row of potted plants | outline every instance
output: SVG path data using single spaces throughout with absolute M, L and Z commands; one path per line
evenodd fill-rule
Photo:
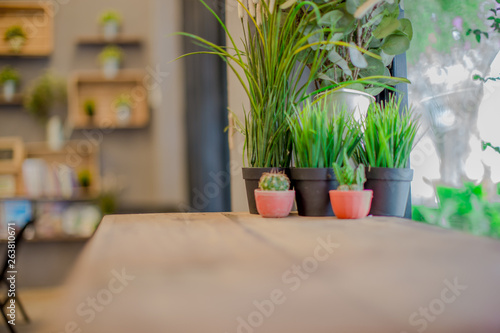
M 357 219 L 366 217 L 370 210 L 373 194 L 373 190 L 364 190 L 364 184 L 366 181 L 364 165 L 360 165 L 354 169 L 347 161 L 342 168 L 338 163 L 334 163 L 334 171 L 339 185 L 337 190 L 329 190 L 331 206 L 336 216 L 341 219 Z M 260 215 L 266 218 L 282 218 L 288 216 L 293 206 L 293 202 L 295 195 L 295 190 L 290 189 L 290 181 L 284 172 L 273 172 L 263 174 L 259 182 L 259 189 L 255 189 L 255 195 L 257 208 Z
M 418 128 L 418 118 L 413 115 L 412 111 L 401 107 L 401 100 L 393 97 L 387 102 L 375 103 L 371 105 L 365 117 L 359 122 L 355 120 L 353 114 L 343 109 L 339 109 L 333 114 L 328 114 L 325 109 L 329 106 L 321 101 L 314 104 L 306 103 L 303 110 L 289 120 L 294 145 L 293 149 L 295 166 L 289 170 L 290 178 L 296 192 L 295 196 L 299 215 L 304 216 L 334 216 L 330 202 L 334 197 L 328 194 L 340 187 L 344 191 L 346 186 L 356 185 L 349 190 L 354 190 L 366 182 L 365 188 L 373 191 L 373 204 L 369 212 L 373 215 L 404 217 L 411 182 L 413 177 L 413 171 L 407 168 L 411 151 Z M 357 178 L 350 164 L 358 164 Z M 284 195 L 276 192 L 277 197 Z
M 374 154 L 365 130 L 373 119 L 358 109 L 359 104 L 348 103 L 353 93 L 366 99 L 366 108 L 383 89 L 394 90 L 395 83 L 410 82 L 403 78 L 392 77 L 389 69 L 395 55 L 403 53 L 409 48 L 413 34 L 410 20 L 399 18 L 399 0 L 374 0 L 365 2 L 346 0 L 323 0 L 319 1 L 285 0 L 238 1 L 238 12 L 243 28 L 242 48 L 238 45 L 221 18 L 217 16 L 207 3 L 200 0 L 216 17 L 227 34 L 229 45 L 222 47 L 200 37 L 180 32 L 208 50 L 193 53 L 204 53 L 221 57 L 236 76 L 247 94 L 250 104 L 243 117 L 236 125 L 245 138 L 244 160 L 248 167 L 243 169 L 250 213 L 258 213 L 254 194 L 262 174 L 273 169 L 284 172 L 291 180 L 291 186 L 295 189 L 299 214 L 315 216 L 334 215 L 329 205 L 328 191 L 335 189 L 338 184 L 333 169 L 333 162 L 342 165 L 344 149 L 349 159 L 362 159 L 367 151 Z M 376 174 L 374 167 L 380 167 L 378 161 L 367 170 L 368 184 L 373 183 L 371 176 Z M 384 137 L 383 150 L 394 141 Z M 336 99 L 339 92 L 344 99 Z M 379 178 L 387 177 L 383 174 Z

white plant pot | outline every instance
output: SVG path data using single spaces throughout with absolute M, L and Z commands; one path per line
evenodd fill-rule
M 47 124 L 47 141 L 50 149 L 57 151 L 61 150 L 64 146 L 65 141 L 64 138 L 64 131 L 63 124 L 59 116 L 52 116 L 49 120 Z
M 375 102 L 376 98 L 371 95 L 357 90 L 343 88 L 329 94 L 326 98 L 327 102 L 330 107 L 330 111 L 332 114 L 335 112 L 335 108 L 339 108 L 346 107 L 346 109 L 354 114 L 354 118 L 359 121 L 364 118 L 367 114 L 370 104 Z
M 13 100 L 15 93 L 16 84 L 14 80 L 8 80 L 4 82 L 3 87 L 3 94 L 4 98 L 7 102 L 11 102 Z
M 114 40 L 117 38 L 119 31 L 119 26 L 117 22 L 111 21 L 113 22 L 108 22 L 103 25 L 103 31 L 104 39 L 110 41 L 110 40 Z
M 120 63 L 119 59 L 113 58 L 109 58 L 111 59 L 107 59 L 103 62 L 102 67 L 104 77 L 108 79 L 112 79 L 116 77 L 119 71 Z
M 8 40 L 11 50 L 12 51 L 16 53 L 20 52 L 22 48 L 25 43 L 26 39 L 22 37 L 14 37 Z
M 121 105 L 117 107 L 115 111 L 118 124 L 122 126 L 128 125 L 130 122 L 132 114 L 132 110 L 130 106 L 125 105 Z

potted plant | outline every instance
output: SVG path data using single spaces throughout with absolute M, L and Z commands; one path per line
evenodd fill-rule
M 334 173 L 340 185 L 336 190 L 331 190 L 329 193 L 332 207 L 336 217 L 340 219 L 358 219 L 366 217 L 369 213 L 373 196 L 373 190 L 364 190 L 364 184 L 366 181 L 365 172 L 365 168 L 363 164 L 361 164 L 355 169 L 350 165 L 348 157 L 344 155 L 344 164 L 342 168 L 337 162 L 333 164 Z
M 92 175 L 89 169 L 83 169 L 78 172 L 78 182 L 80 186 L 83 191 L 83 194 L 89 194 L 90 188 L 92 184 Z
M 96 103 L 94 99 L 88 98 L 90 99 L 86 99 L 83 104 L 83 110 L 86 115 L 88 119 L 91 124 L 93 123 L 94 116 L 96 111 Z
M 394 56 L 406 52 L 413 37 L 412 23 L 406 18 L 399 18 L 399 0 L 380 0 L 364 1 L 342 0 L 327 0 L 319 7 L 322 17 L 316 24 L 311 25 L 308 31 L 320 30 L 328 32 L 315 35 L 315 40 L 330 40 L 342 42 L 338 45 L 326 45 L 328 56 L 317 72 L 315 84 L 317 89 L 325 92 L 319 97 L 324 97 L 341 105 L 346 104 L 349 110 L 357 108 L 361 114 L 366 114 L 369 104 L 376 100 L 372 97 L 377 95 L 386 88 L 393 90 L 392 86 L 401 82 L 409 83 L 408 79 L 391 77 L 390 69 Z M 302 57 L 302 61 L 309 63 L 312 59 L 310 55 Z M 368 51 L 363 54 L 359 49 Z
M 6 66 L 0 73 L 0 83 L 3 87 L 3 93 L 4 99 L 8 102 L 12 101 L 15 94 L 16 88 L 20 80 L 20 77 L 18 72 L 10 66 Z
M 47 140 L 51 149 L 56 150 L 62 148 L 64 141 L 64 132 L 61 118 L 66 114 L 67 95 L 66 90 L 66 83 L 64 79 L 57 76 L 50 72 L 46 73 L 34 80 L 28 88 L 23 101 L 25 109 L 46 125 L 47 135 Z
M 19 53 L 24 45 L 27 39 L 27 37 L 26 33 L 23 28 L 19 25 L 15 25 L 13 26 L 12 26 L 6 30 L 4 35 L 4 39 L 10 46 L 11 51 L 15 53 Z
M 112 79 L 116 77 L 119 71 L 119 69 L 123 59 L 123 52 L 121 48 L 115 45 L 110 45 L 105 47 L 101 53 L 99 54 L 99 58 L 105 78 Z
M 364 188 L 373 190 L 373 200 L 370 214 L 381 216 L 392 216 L 403 217 L 405 212 L 411 183 L 413 176 L 413 170 L 408 168 L 410 155 L 419 126 L 419 119 L 407 108 L 401 109 L 401 99 L 394 96 L 386 102 L 372 104 L 365 120 L 365 128 L 361 144 L 355 154 L 356 161 L 369 167 L 366 172 L 367 180 Z
M 112 40 L 116 39 L 120 29 L 122 21 L 122 17 L 120 13 L 114 10 L 107 10 L 102 13 L 99 17 L 99 22 L 102 28 L 104 38 L 107 40 Z
M 290 181 L 284 172 L 279 172 L 273 170 L 269 173 L 264 173 L 261 177 L 259 183 L 259 189 L 255 189 L 255 195 L 257 210 L 262 217 L 269 218 L 280 218 L 288 216 L 292 208 L 295 195 L 295 191 L 290 189 Z
M 345 154 L 341 153 L 345 150 L 348 158 L 354 153 L 361 139 L 361 126 L 354 118 L 353 114 L 349 112 L 344 108 L 338 110 L 332 115 L 327 112 L 328 106 L 323 100 L 316 103 L 306 102 L 302 112 L 289 120 L 294 146 L 295 167 L 291 169 L 292 181 L 295 187 L 298 212 L 302 216 L 334 216 L 329 197 L 329 191 L 336 189 L 339 185 L 332 168 L 333 163 L 343 163 Z
M 133 102 L 129 94 L 123 93 L 116 98 L 114 102 L 116 117 L 119 125 L 124 126 L 129 124 L 131 119 Z

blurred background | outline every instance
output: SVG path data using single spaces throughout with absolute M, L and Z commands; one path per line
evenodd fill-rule
M 246 210 L 241 168 L 242 137 L 232 135 L 227 109 L 239 112 L 245 102 L 234 76 L 227 76 L 225 64 L 215 57 L 197 55 L 173 62 L 179 56 L 200 48 L 173 33 L 184 31 L 202 36 L 222 46 L 225 42 L 224 32 L 208 10 L 197 0 L 79 0 L 27 1 L 1 0 L 0 5 L 0 175 L 0 237 L 6 241 L 8 221 L 22 225 L 31 220 L 36 222 L 26 233 L 28 240 L 22 250 L 18 286 L 23 287 L 42 287 L 59 286 L 104 214 L 116 213 L 181 212 Z M 413 23 L 414 37 L 408 54 L 409 102 L 421 115 L 423 121 L 417 145 L 412 155 L 412 167 L 415 171 L 412 198 L 422 220 L 447 227 L 451 225 L 442 213 L 423 216 L 426 210 L 438 208 L 437 186 L 460 188 L 470 182 L 485 189 L 489 201 L 498 202 L 497 184 L 500 180 L 500 155 L 493 148 L 500 145 L 499 122 L 499 81 L 484 79 L 500 73 L 500 39 L 494 26 L 496 1 L 466 0 L 461 1 L 423 0 L 406 2 L 404 12 Z M 234 1 L 210 0 L 206 2 L 233 29 L 240 25 Z

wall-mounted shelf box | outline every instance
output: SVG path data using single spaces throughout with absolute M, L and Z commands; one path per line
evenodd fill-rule
M 54 16 L 53 7 L 50 1 L 38 1 L 34 2 L 16 1 L 0 1 L 0 56 L 17 56 L 30 57 L 49 56 L 53 50 L 53 18 Z M 19 25 L 23 28 L 27 35 L 27 40 L 19 53 L 13 53 L 9 45 L 3 38 L 7 29 L 15 25 Z
M 101 191 L 100 170 L 100 159 L 99 146 L 94 145 L 89 141 L 68 141 L 62 149 L 57 151 L 50 149 L 46 142 L 25 143 L 26 154 L 26 158 L 43 159 L 49 167 L 58 168 L 58 165 L 65 165 L 74 170 L 76 174 L 83 170 L 88 170 L 92 176 L 92 180 L 89 188 L 85 190 L 80 189 L 81 194 L 72 198 L 47 197 L 31 198 L 23 193 L 20 196 L 32 201 L 81 201 L 92 200 L 98 197 Z
M 150 117 L 149 112 L 147 91 L 144 86 L 144 79 L 145 75 L 142 71 L 136 70 L 122 70 L 114 79 L 106 79 L 103 75 L 101 71 L 90 71 L 80 72 L 73 75 L 68 84 L 69 110 L 69 120 L 74 129 L 111 128 L 141 128 L 147 125 Z M 130 96 L 133 102 L 130 120 L 125 124 L 119 121 L 114 104 L 115 99 L 122 94 L 126 94 Z M 86 100 L 93 100 L 96 106 L 95 114 L 91 119 L 84 111 L 84 105 Z

